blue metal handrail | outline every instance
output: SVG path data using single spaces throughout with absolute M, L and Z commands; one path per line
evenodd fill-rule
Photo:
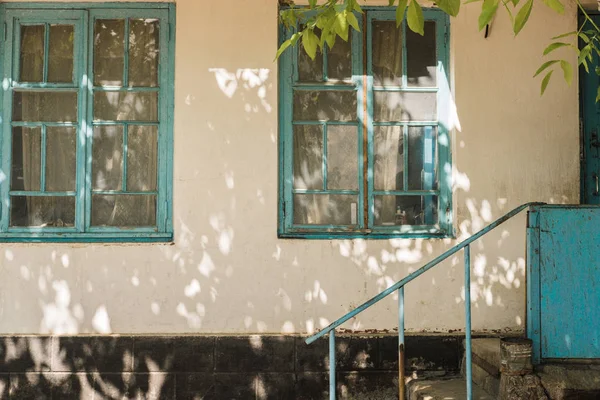
M 470 244 L 529 207 L 546 204 L 537 202 L 529 202 L 514 209 L 460 243 L 451 248 L 422 267 L 404 278 L 348 313 L 317 333 L 309 337 L 304 341 L 309 345 L 324 335 L 329 334 L 329 347 L 330 399 L 335 400 L 336 396 L 335 369 L 335 329 L 342 324 L 394 292 L 398 290 L 399 322 L 399 399 L 404 400 L 405 391 L 404 368 L 404 286 L 457 252 L 464 249 L 465 273 L 465 303 L 466 325 L 466 374 L 467 400 L 472 400 L 471 342 L 471 317 L 470 284 Z

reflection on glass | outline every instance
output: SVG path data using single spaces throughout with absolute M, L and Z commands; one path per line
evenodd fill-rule
M 12 141 L 11 164 L 11 190 L 20 191 L 40 191 L 41 182 L 41 128 L 13 127 Z
M 127 191 L 155 191 L 157 186 L 158 140 L 158 128 L 155 126 L 140 126 L 130 125 L 128 130 L 127 171 Z
M 159 44 L 159 21 L 155 19 L 130 19 L 129 49 L 129 86 L 134 87 L 158 87 Z
M 92 186 L 94 190 L 122 190 L 123 163 L 123 128 L 120 126 L 98 126 L 94 128 L 92 147 Z
M 408 177 L 408 190 L 433 190 L 437 188 L 437 178 L 436 174 L 437 156 L 437 129 L 434 127 L 409 127 L 408 132 L 408 152 L 409 156 Z
M 76 191 L 76 165 L 77 143 L 76 129 L 73 127 L 47 127 L 46 138 L 46 157 L 45 182 L 47 191 Z
M 397 92 L 390 91 L 386 92 L 382 91 L 374 91 L 374 121 L 435 121 L 437 118 L 437 109 L 436 105 L 437 97 L 437 93 L 419 93 Z
M 436 49 L 436 27 L 434 21 L 425 21 L 424 30 L 424 35 L 422 36 L 407 29 L 406 37 L 407 55 L 407 74 L 408 86 L 421 87 L 436 87 L 437 60 Z
M 294 224 L 303 225 L 356 225 L 357 221 L 357 196 L 353 195 L 331 195 L 309 194 L 294 194 L 294 209 L 293 218 Z
M 402 45 L 402 30 L 397 28 L 395 21 L 374 21 L 372 28 L 372 48 L 372 68 L 374 85 L 379 86 L 402 86 Z
M 295 189 L 323 189 L 323 138 L 322 127 L 318 125 L 296 125 L 294 129 L 293 164 L 294 182 L 293 184 Z
M 341 91 L 325 90 L 323 91 L 295 91 L 293 100 L 294 104 L 294 120 L 324 120 L 347 121 L 356 121 L 357 106 L 356 91 Z
M 94 120 L 121 121 L 137 121 L 154 122 L 158 121 L 158 92 L 134 92 L 112 91 L 105 92 L 99 91 L 94 93 Z
M 333 125 L 329 125 L 327 136 L 327 165 L 328 189 L 354 190 L 358 189 L 358 130 L 356 126 Z
M 437 200 L 437 196 L 406 196 L 376 195 L 374 199 L 374 222 L 376 226 L 398 226 L 407 225 L 411 226 L 418 225 L 435 225 L 438 223 Z
M 30 92 L 15 91 L 13 95 L 13 121 L 44 122 L 70 122 L 77 121 L 77 92 L 49 91 L 28 91 Z
M 125 21 L 122 19 L 99 19 L 95 21 L 94 32 L 94 85 L 98 86 L 102 85 L 115 86 L 121 86 L 123 83 L 124 59 L 124 39 Z
M 347 42 L 338 38 L 333 48 L 328 48 L 327 56 L 328 58 L 328 80 L 345 80 L 347 81 L 352 79 L 352 68 L 351 45 L 352 39 L 350 35 Z
M 297 46 L 298 56 L 298 81 L 306 83 L 323 82 L 323 55 L 319 49 L 314 60 L 309 57 L 301 43 Z M 321 32 L 318 28 L 315 30 L 315 34 L 320 38 Z
M 404 146 L 403 127 L 399 126 L 375 126 L 374 130 L 374 186 L 375 190 L 403 190 L 404 178 Z
M 44 54 L 45 50 L 44 45 L 45 29 L 45 25 L 21 25 L 20 60 L 20 81 L 34 83 L 43 82 L 43 74 Z
M 91 225 L 96 226 L 129 227 L 152 227 L 156 225 L 156 195 L 92 195 L 92 208 Z
M 75 217 L 75 197 L 69 196 L 11 196 L 10 201 L 10 227 L 53 227 L 57 228 L 70 227 L 74 227 Z
M 73 81 L 74 53 L 74 25 L 50 25 L 49 34 L 49 47 L 48 70 L 48 82 L 65 83 L 69 83 Z

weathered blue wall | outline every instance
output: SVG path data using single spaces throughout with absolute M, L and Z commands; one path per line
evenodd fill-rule
M 535 358 L 537 362 L 547 359 L 579 359 L 600 358 L 600 207 L 590 206 L 541 206 L 532 208 L 528 221 L 528 336 L 533 339 Z

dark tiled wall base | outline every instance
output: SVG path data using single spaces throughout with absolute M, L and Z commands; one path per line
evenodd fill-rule
M 305 344 L 302 337 L 282 336 L 86 336 L 60 337 L 27 336 L 0 336 L 0 399 L 194 399 L 241 399 L 327 399 L 329 381 L 328 370 L 328 340 L 320 340 L 310 346 Z M 336 341 L 337 388 L 340 399 L 397 399 L 397 336 L 339 336 Z M 462 355 L 462 338 L 458 336 L 407 336 L 407 373 L 430 373 L 457 372 Z

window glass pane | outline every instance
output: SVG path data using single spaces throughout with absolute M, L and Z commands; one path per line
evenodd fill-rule
M 129 47 L 129 86 L 146 87 L 153 87 L 158 86 L 159 43 L 159 21 L 155 19 L 132 19 L 130 22 Z
M 375 196 L 374 203 L 374 225 L 379 226 L 422 225 L 434 225 L 438 223 L 437 200 L 437 196 L 385 196 Z
M 41 165 L 41 128 L 14 127 L 12 136 L 11 173 L 11 190 L 40 191 Z
M 158 128 L 154 126 L 137 126 L 131 125 L 128 129 L 127 171 L 127 190 L 132 191 L 155 191 L 157 187 L 158 137 Z
M 45 46 L 44 47 L 45 33 L 45 25 L 21 25 L 20 58 L 20 82 L 43 82 L 43 70 Z
M 328 189 L 354 190 L 358 189 L 358 130 L 356 126 L 329 125 L 327 135 L 327 165 Z
M 372 68 L 374 85 L 379 86 L 402 86 L 402 44 L 402 30 L 396 27 L 396 21 L 374 21 L 372 28 Z
M 324 120 L 347 121 L 356 121 L 357 103 L 356 92 L 351 90 L 345 91 L 334 91 L 329 90 L 325 91 L 295 91 L 294 96 L 294 120 Z
M 357 222 L 357 211 L 358 207 L 357 196 L 353 195 L 338 195 L 296 194 L 294 197 L 294 224 L 303 225 L 355 225 Z
M 73 81 L 74 55 L 74 25 L 50 25 L 49 36 L 49 48 L 48 71 L 48 82 L 55 82 L 64 83 Z
M 72 122 L 77 121 L 77 92 L 51 91 L 30 91 L 26 92 L 22 91 L 15 91 L 13 95 L 13 121 L 44 122 Z
M 123 163 L 123 128 L 120 126 L 96 126 L 94 130 L 92 148 L 92 186 L 94 190 L 122 190 Z
M 328 80 L 352 80 L 352 70 L 351 43 L 352 39 L 350 35 L 347 42 L 338 37 L 334 46 L 328 50 L 327 54 L 328 62 Z
M 403 190 L 404 174 L 404 148 L 403 127 L 399 126 L 375 126 L 374 131 L 374 190 Z
M 408 170 L 408 190 L 433 190 L 437 188 L 436 176 L 437 154 L 437 130 L 433 127 L 409 127 L 408 132 L 408 159 L 409 163 Z
M 158 92 L 119 92 L 115 91 L 107 92 L 101 92 L 99 91 L 94 93 L 94 120 L 123 121 L 121 120 L 132 121 L 144 121 L 153 122 L 158 121 Z
M 10 226 L 15 227 L 73 227 L 75 220 L 75 197 L 71 196 L 13 196 L 11 199 L 11 205 Z
M 77 143 L 76 128 L 72 127 L 47 127 L 46 136 L 46 160 L 45 179 L 47 191 L 72 191 L 76 190 L 76 157 Z
M 92 195 L 92 208 L 91 225 L 96 226 L 131 227 L 150 227 L 156 225 L 156 195 Z
M 433 121 L 437 120 L 437 116 L 436 101 L 437 93 L 420 93 L 394 92 L 374 91 L 374 121 Z
M 315 59 L 313 60 L 308 56 L 300 41 L 297 47 L 298 55 L 298 82 L 323 82 L 323 55 L 319 49 L 317 49 L 317 53 Z M 318 28 L 315 29 L 315 33 L 320 38 L 321 32 Z
M 322 127 L 317 125 L 311 125 L 299 126 L 294 126 L 294 151 L 293 158 L 294 188 L 299 189 L 323 189 L 323 138 Z
M 124 59 L 124 35 L 125 23 L 123 19 L 116 20 L 100 19 L 95 21 L 94 32 L 94 85 L 123 86 Z
M 408 86 L 425 87 L 431 87 L 436 86 L 437 58 L 436 51 L 436 27 L 434 21 L 425 21 L 424 28 L 424 36 L 413 32 L 408 28 L 406 32 L 407 60 L 407 74 Z

